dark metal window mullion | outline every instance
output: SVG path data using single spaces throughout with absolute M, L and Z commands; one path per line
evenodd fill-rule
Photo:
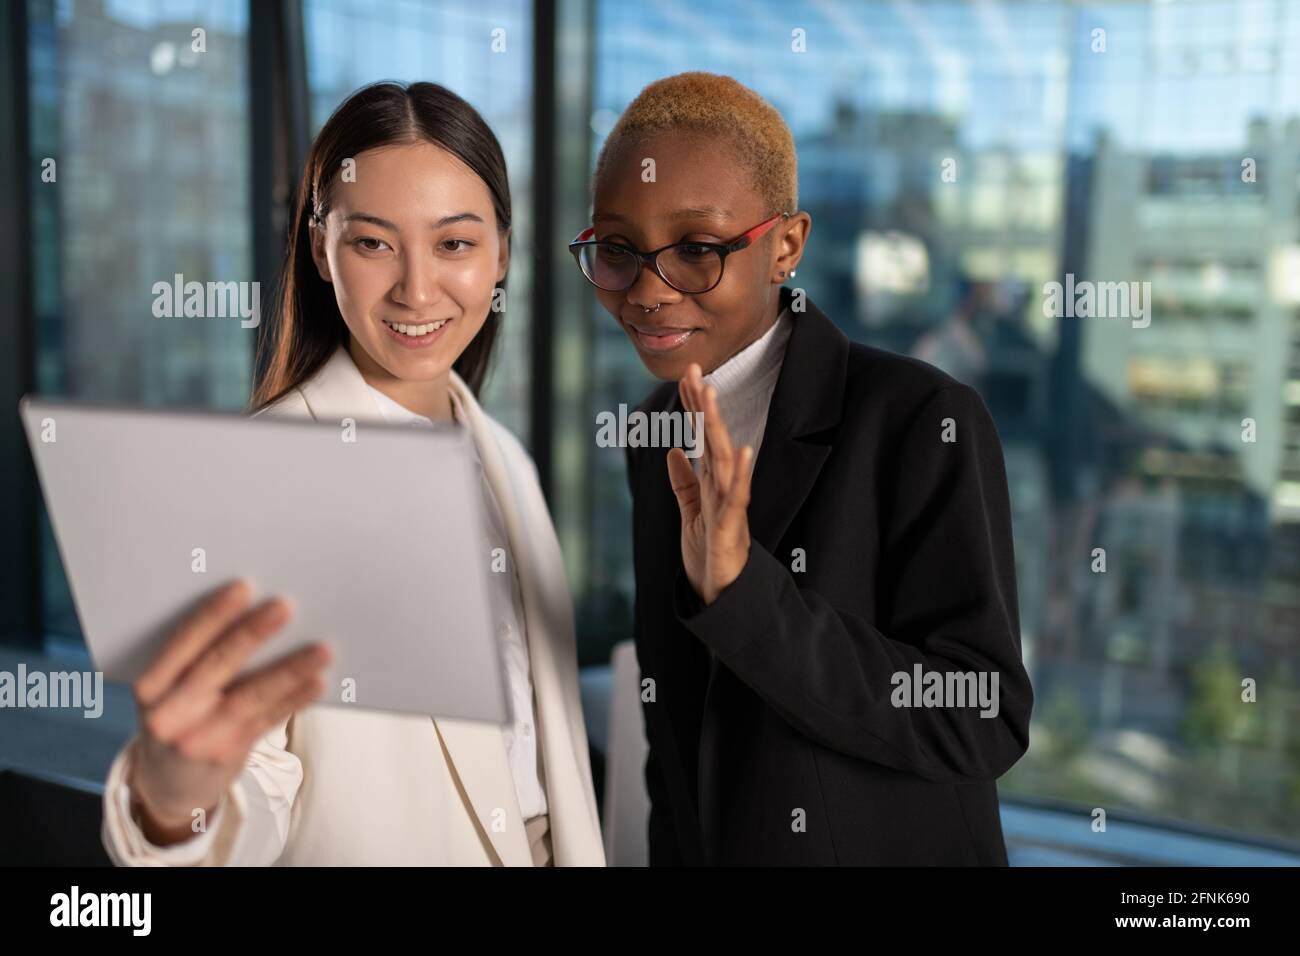
M 17 410 L 18 399 L 35 388 L 35 318 L 33 288 L 32 184 L 36 175 L 30 152 L 30 96 L 28 66 L 28 14 L 26 0 L 2 4 L 4 21 L 0 29 L 0 113 L 0 128 L 8 131 L 6 148 L 0 150 L 0 212 L 6 227 L 0 231 L 0 258 L 9 277 L 0 286 L 0 340 L 7 346 L 0 350 L 0 397 L 6 409 L 0 417 L 0 458 L 7 466 L 0 470 L 0 540 L 6 545 L 0 571 L 0 642 L 39 650 L 43 645 L 43 566 L 39 530 L 40 503 L 36 475 Z
M 270 3 L 251 0 L 249 7 L 248 51 L 251 176 L 253 274 L 264 290 L 276 290 L 285 255 L 296 190 L 310 142 L 311 131 L 302 0 L 276 0 Z M 259 338 L 274 331 L 275 321 L 263 322 L 257 330 Z
M 556 264 L 552 240 L 554 229 L 554 199 L 558 184 L 555 179 L 556 61 L 556 5 L 546 0 L 533 0 L 532 194 L 534 265 L 530 298 L 530 330 L 529 445 L 537 467 L 544 496 L 551 504 L 554 475 L 554 437 L 553 414 L 554 386 L 554 291 L 553 274 Z

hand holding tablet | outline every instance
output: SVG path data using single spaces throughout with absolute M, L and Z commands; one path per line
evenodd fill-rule
M 133 685 L 140 729 L 132 764 L 130 787 L 139 807 L 142 830 L 151 842 L 162 847 L 191 838 L 194 808 L 205 808 L 210 815 L 243 768 L 257 738 L 320 696 L 324 688 L 323 669 L 333 657 L 327 644 L 310 644 L 242 677 L 240 673 L 249 656 L 277 633 L 290 618 L 290 603 L 274 597 L 253 606 L 249 583 L 241 579 L 215 592 L 187 617 Z
M 177 682 L 189 709 L 234 706 L 245 721 L 261 719 L 307 693 L 309 673 L 321 671 L 309 648 L 325 640 L 337 649 L 321 692 L 309 699 L 322 705 L 504 723 L 509 718 L 503 668 L 489 604 L 490 543 L 485 538 L 481 480 L 473 468 L 469 434 L 456 426 L 418 431 L 377 423 L 344 431 L 328 423 L 208 412 L 102 408 L 28 397 L 20 408 L 87 645 L 106 678 L 144 686 L 150 707 Z M 244 577 L 253 591 L 231 604 L 201 608 L 218 586 Z M 165 734 L 194 730 L 197 713 L 168 706 L 157 717 Z M 241 625 L 234 618 L 254 596 L 287 598 L 295 611 L 256 609 Z M 200 732 L 203 748 L 234 747 L 225 729 Z M 303 652 L 286 670 L 256 670 L 290 652 Z

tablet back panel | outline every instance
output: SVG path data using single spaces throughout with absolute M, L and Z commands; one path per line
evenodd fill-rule
M 251 579 L 257 599 L 283 594 L 295 604 L 290 623 L 259 650 L 248 666 L 257 666 L 316 639 L 327 639 L 336 647 L 321 704 L 500 722 L 509 718 L 500 653 L 487 602 L 492 546 L 485 533 L 481 480 L 470 454 L 468 432 L 452 426 L 430 431 L 359 422 L 352 437 L 333 424 L 209 412 L 109 408 L 25 396 L 19 407 L 82 628 L 97 667 L 111 680 L 132 681 L 156 654 L 177 622 L 208 593 L 239 575 Z

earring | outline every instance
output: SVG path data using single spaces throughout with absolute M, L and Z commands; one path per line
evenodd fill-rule
M 797 275 L 797 270 L 791 270 L 790 276 L 793 278 Z

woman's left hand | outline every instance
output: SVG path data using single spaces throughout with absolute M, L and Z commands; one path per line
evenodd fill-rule
M 683 563 L 689 581 L 706 606 L 740 575 L 747 562 L 750 544 L 747 510 L 750 498 L 753 450 L 748 444 L 736 453 L 717 404 L 716 389 L 703 383 L 701 368 L 692 362 L 678 389 L 686 411 L 703 414 L 704 434 L 695 438 L 703 443 L 700 473 L 698 477 L 683 449 L 673 448 L 667 456 L 669 478 L 681 512 Z

